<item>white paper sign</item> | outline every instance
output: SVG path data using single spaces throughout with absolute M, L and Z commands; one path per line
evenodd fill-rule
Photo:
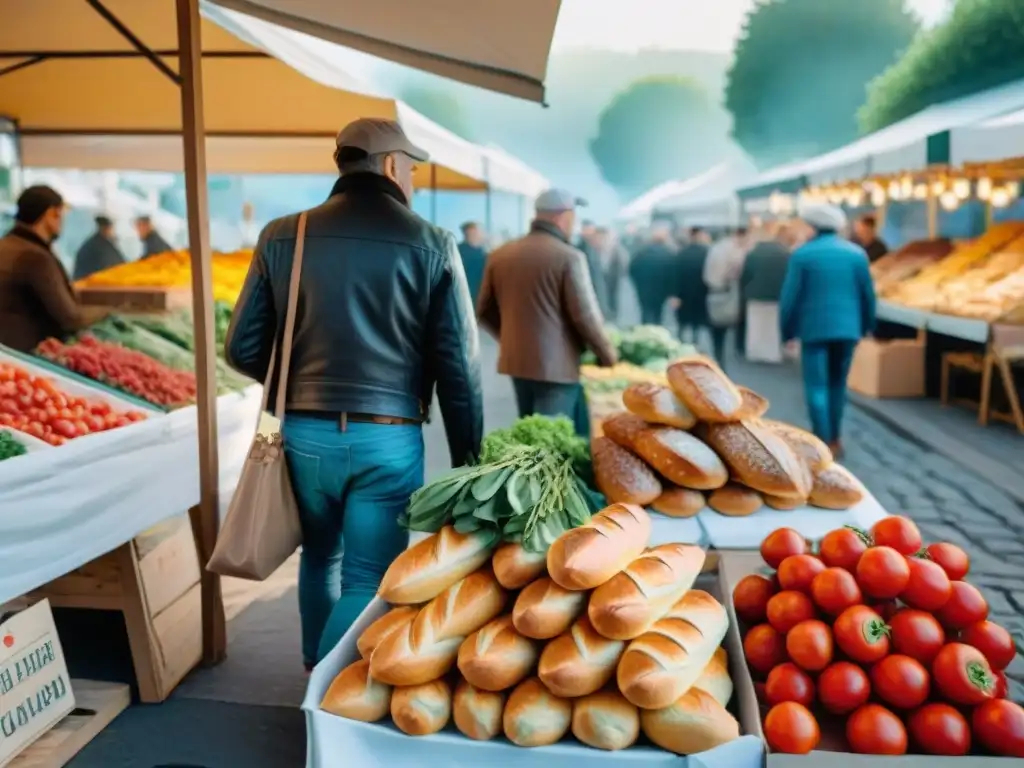
M 76 707 L 68 672 L 48 600 L 43 600 L 0 624 L 0 766 L 6 766 L 26 747 L 53 727 Z

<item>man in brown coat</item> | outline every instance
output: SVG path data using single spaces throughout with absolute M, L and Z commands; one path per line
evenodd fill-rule
M 564 415 L 574 420 L 578 433 L 587 435 L 589 424 L 579 378 L 579 361 L 585 348 L 593 351 L 602 365 L 613 365 L 617 360 L 616 352 L 603 330 L 604 321 L 588 271 L 586 256 L 570 244 L 577 207 L 586 203 L 563 190 L 548 190 L 539 196 L 530 233 L 495 250 L 488 258 L 476 310 L 481 325 L 500 342 L 498 372 L 512 377 L 520 414 Z

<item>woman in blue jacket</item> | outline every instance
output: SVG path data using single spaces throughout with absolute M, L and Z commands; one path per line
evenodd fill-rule
M 814 433 L 829 445 L 835 455 L 842 455 L 841 428 L 846 399 L 846 382 L 854 351 L 858 342 L 874 330 L 876 299 L 867 256 L 863 248 L 842 237 L 847 225 L 846 215 L 840 208 L 830 205 L 814 205 L 801 209 L 800 216 L 814 229 L 814 236 L 794 252 L 788 263 L 780 300 L 780 321 L 783 340 L 800 340 L 805 397 Z

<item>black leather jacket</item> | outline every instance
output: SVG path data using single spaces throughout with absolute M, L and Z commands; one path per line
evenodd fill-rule
M 418 419 L 425 418 L 436 386 L 454 466 L 479 456 L 483 425 L 478 335 L 464 271 L 452 234 L 430 224 L 411 211 L 400 188 L 381 175 L 356 173 L 338 180 L 327 202 L 309 211 L 286 406 L 287 411 L 362 413 Z M 275 334 L 281 335 L 296 237 L 298 214 L 271 221 L 262 232 L 227 335 L 226 356 L 231 367 L 258 381 L 265 381 Z

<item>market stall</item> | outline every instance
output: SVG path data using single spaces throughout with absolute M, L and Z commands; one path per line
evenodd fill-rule
M 744 155 L 735 159 L 724 162 L 697 177 L 691 179 L 684 189 L 680 189 L 657 202 L 654 207 L 655 215 L 671 219 L 676 226 L 684 228 L 699 227 L 711 230 L 722 230 L 736 227 L 743 223 L 740 201 L 735 191 L 756 175 L 756 169 L 752 161 Z

